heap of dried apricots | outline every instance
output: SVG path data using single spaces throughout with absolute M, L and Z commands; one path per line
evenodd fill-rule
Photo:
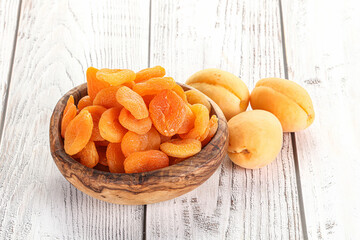
M 150 171 L 168 166 L 179 162 L 198 153 L 211 139 L 216 133 L 218 126 L 218 120 L 215 114 L 210 117 L 210 105 L 205 96 L 199 92 L 192 90 L 185 92 L 181 86 L 177 85 L 172 77 L 165 77 L 165 69 L 159 66 L 142 70 L 136 73 L 127 69 L 98 69 L 91 67 L 86 71 L 88 95 L 81 98 L 76 107 L 73 96 L 70 96 L 65 107 L 61 124 L 61 134 L 64 139 L 65 152 L 87 167 L 115 173 L 136 173 Z

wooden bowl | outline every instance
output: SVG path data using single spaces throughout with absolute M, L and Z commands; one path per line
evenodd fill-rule
M 177 164 L 164 168 L 148 172 L 128 174 L 124 173 L 111 173 L 89 168 L 81 164 L 65 153 L 64 149 L 63 140 L 60 133 L 62 114 L 69 96 L 73 95 L 76 104 L 82 96 L 87 95 L 87 87 L 86 83 L 76 87 L 68 92 L 60 99 L 55 108 L 52 115 L 50 125 L 50 147 L 52 156 L 58 168 L 65 178 L 74 186 L 81 191 L 95 198 L 105 201 L 118 204 L 139 205 L 154 203 L 171 199 L 186 193 L 196 188 L 208 179 L 216 170 L 226 155 L 228 143 L 228 130 L 226 120 L 221 110 L 213 101 L 209 99 L 212 107 L 211 114 L 216 114 L 219 120 L 218 130 L 210 142 L 197 154 Z M 184 90 L 194 89 L 188 86 L 180 84 Z

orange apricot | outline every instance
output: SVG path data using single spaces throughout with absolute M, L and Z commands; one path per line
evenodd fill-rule
M 141 134 L 145 134 L 151 129 L 152 125 L 151 119 L 149 117 L 142 119 L 136 119 L 129 111 L 124 108 L 123 108 L 120 113 L 118 120 L 122 126 L 130 131 L 134 132 L 141 135 Z
M 98 146 L 96 147 L 99 157 L 99 161 L 98 163 L 105 166 L 108 166 L 106 155 L 107 147 L 102 147 L 104 146 L 100 147 Z M 96 146 L 96 143 L 95 144 Z
M 118 86 L 128 82 L 134 81 L 136 77 L 136 73 L 131 70 L 127 69 L 111 69 L 103 68 L 105 69 L 101 69 L 95 74 L 98 79 L 106 82 L 113 86 Z
M 172 89 L 183 101 L 187 103 L 188 102 L 187 99 L 186 95 L 183 89 L 180 85 L 176 84 Z
M 99 160 L 99 156 L 97 150 L 93 141 L 89 141 L 83 149 L 81 150 L 80 155 L 80 163 L 87 167 L 92 168 L 96 166 L 98 164 Z
M 206 131 L 207 133 L 205 137 L 205 133 L 200 140 L 201 140 L 202 144 L 203 147 L 209 143 L 212 138 L 215 134 L 218 128 L 218 119 L 216 115 L 214 115 L 210 118 L 208 126 L 208 128 L 210 130 Z
M 134 132 L 128 131 L 124 136 L 121 143 L 121 148 L 123 153 L 125 157 L 129 156 L 131 153 L 141 151 L 146 150 L 146 149 L 148 145 L 148 134 L 140 135 Z
M 193 89 L 185 92 L 186 96 L 188 102 L 193 105 L 194 104 L 198 104 L 196 103 L 202 104 L 206 107 L 207 107 L 209 111 L 211 110 L 211 106 L 209 102 L 204 94 L 197 90 L 193 90 Z
M 189 132 L 194 126 L 195 116 L 192 111 L 190 107 L 187 105 L 185 105 L 185 110 L 186 108 L 185 114 L 185 118 L 183 123 L 179 130 L 176 132 L 179 134 L 184 134 Z
M 163 135 L 167 136 L 171 136 L 175 135 L 182 125 L 184 121 L 185 117 L 185 104 L 179 96 L 171 90 L 164 90 L 156 95 L 150 103 L 149 107 L 150 117 L 154 125 L 159 132 Z
M 96 105 L 92 105 L 92 106 L 85 107 L 82 111 L 87 110 L 91 114 L 93 121 L 93 128 L 92 135 L 90 140 L 93 141 L 103 141 L 104 139 L 100 134 L 99 126 L 99 121 L 101 117 L 101 115 L 107 110 L 104 107 Z
M 170 89 L 174 88 L 177 84 L 176 83 L 172 77 L 159 77 L 155 78 L 152 78 L 144 82 L 138 83 L 133 87 L 133 90 L 139 94 L 141 96 L 150 95 L 154 95 L 159 93 L 163 90 L 166 89 Z
M 94 105 L 100 105 L 106 108 L 118 107 L 122 107 L 123 106 L 119 103 L 118 102 L 116 98 L 116 94 L 120 86 L 111 86 L 106 88 L 105 88 L 98 92 L 93 102 Z
M 143 119 L 148 117 L 149 113 L 146 105 L 144 101 L 140 95 L 129 88 L 125 86 L 121 86 L 118 90 L 116 94 L 116 98 L 119 103 L 126 109 L 137 119 Z
M 120 124 L 118 120 L 120 113 L 121 109 L 119 107 L 116 107 L 108 109 L 101 115 L 99 122 L 98 126 L 101 137 L 108 141 L 113 143 L 117 143 L 121 142 L 121 141 L 124 136 L 126 132 L 126 129 Z
M 199 140 L 206 130 L 209 122 L 209 112 L 207 108 L 204 105 L 200 104 L 195 104 L 190 106 L 191 109 L 195 116 L 194 127 L 194 128 L 190 130 L 187 134 L 180 134 L 180 137 L 184 139 L 190 138 Z
M 144 69 L 136 73 L 136 77 L 135 81 L 136 83 L 145 81 L 152 78 L 157 77 L 163 77 L 166 73 L 164 68 L 160 66 L 154 66 L 156 67 L 148 68 Z
M 91 106 L 93 103 L 89 95 L 87 95 L 83 97 L 79 100 L 78 104 L 78 108 L 80 112 L 83 108 L 84 108 L 88 106 Z
M 149 151 L 135 152 L 131 154 L 125 159 L 124 164 L 125 172 L 128 173 L 137 173 L 151 171 L 169 166 L 169 160 L 168 156 L 164 153 L 160 151 L 156 150 L 147 150 Z
M 74 99 L 72 95 L 70 95 L 64 110 L 62 119 L 61 124 L 61 136 L 63 137 L 65 136 L 65 132 L 67 127 L 70 122 L 70 121 L 74 119 L 77 113 L 77 110 L 75 105 L 74 104 Z
M 179 158 L 186 158 L 194 155 L 201 151 L 201 143 L 199 140 L 193 139 L 173 139 L 169 141 L 161 144 L 160 147 L 161 151 L 162 151 L 169 156 Z
M 107 148 L 106 155 L 107 161 L 109 168 L 110 172 L 115 173 L 123 173 L 125 172 L 124 167 L 124 163 L 125 157 L 122 152 L 120 143 L 110 143 Z
M 105 140 L 103 141 L 95 141 L 95 145 L 100 147 L 104 146 L 108 146 L 109 142 Z
M 161 142 L 161 138 L 160 135 L 157 130 L 153 127 L 147 132 L 149 133 L 145 134 L 148 136 L 148 144 L 146 148 L 146 150 L 158 150 L 160 146 Z
M 87 88 L 88 94 L 91 100 L 95 100 L 94 99 L 99 91 L 104 88 L 109 87 L 110 85 L 109 83 L 102 80 L 97 79 L 96 75 L 99 70 L 95 68 L 91 67 L 89 68 L 88 68 L 86 73 L 87 79 Z
M 64 148 L 66 153 L 70 155 L 74 155 L 82 150 L 86 145 L 89 141 L 91 137 L 93 129 L 93 120 L 90 112 L 86 110 L 82 110 L 69 124 L 66 129 L 65 133 L 64 142 Z
M 160 136 L 161 143 L 163 143 L 168 141 L 173 137 L 169 136 L 165 136 L 161 134 L 159 134 Z

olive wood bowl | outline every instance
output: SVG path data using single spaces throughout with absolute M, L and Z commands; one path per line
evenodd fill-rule
M 135 205 L 140 205 L 154 203 L 175 198 L 192 190 L 204 183 L 217 169 L 227 153 L 228 139 L 228 130 L 226 120 L 221 110 L 212 100 L 208 99 L 212 107 L 211 114 L 216 114 L 219 120 L 218 129 L 211 141 L 197 154 L 179 163 L 160 169 L 148 172 L 127 174 L 125 173 L 111 173 L 89 168 L 81 164 L 65 153 L 64 148 L 63 140 L 60 133 L 62 114 L 69 96 L 73 95 L 76 104 L 82 96 L 87 95 L 87 84 L 85 83 L 74 88 L 68 92 L 60 99 L 55 107 L 51 118 L 49 136 L 50 134 L 50 148 L 53 159 L 63 176 L 74 186 L 81 191 L 95 198 L 105 201 L 118 204 Z M 180 84 L 184 90 L 194 89 L 186 85 Z

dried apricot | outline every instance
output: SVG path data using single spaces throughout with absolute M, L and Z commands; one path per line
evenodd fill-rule
M 87 110 L 91 114 L 93 121 L 93 128 L 92 135 L 90 140 L 93 141 L 103 141 L 104 139 L 100 134 L 99 126 L 98 126 L 101 116 L 106 110 L 106 108 L 96 105 L 92 105 L 94 106 L 89 106 L 84 108 L 82 111 Z
M 93 102 L 94 105 L 100 105 L 106 108 L 118 107 L 122 107 L 123 106 L 119 103 L 118 102 L 116 98 L 116 94 L 120 86 L 111 86 L 106 88 L 105 88 L 98 92 Z
M 101 137 L 108 141 L 114 143 L 120 143 L 125 134 L 127 130 L 120 124 L 118 120 L 120 113 L 121 109 L 117 107 L 116 107 L 106 110 L 101 116 L 98 127 Z
M 156 95 L 146 95 L 142 97 L 144 98 L 143 99 L 147 107 L 149 107 L 149 105 L 152 100 L 155 96 Z
M 192 105 L 197 103 L 202 104 L 210 111 L 211 110 L 211 106 L 205 95 L 199 91 L 195 90 L 189 90 L 185 92 L 188 103 L 192 104 Z
M 131 89 L 135 86 L 135 81 L 129 81 L 131 82 L 127 82 L 123 84 L 121 85 L 124 86 L 125 86 Z
M 173 137 L 169 136 L 165 136 L 161 134 L 160 135 L 161 143 L 163 143 L 168 141 Z
M 176 84 L 172 89 L 183 101 L 187 103 L 188 102 L 186 96 L 186 95 L 182 87 L 181 86 Z
M 160 145 L 160 149 L 169 156 L 179 158 L 186 158 L 194 155 L 201 151 L 201 143 L 199 140 L 191 139 L 173 139 Z
M 149 113 L 144 101 L 140 95 L 129 88 L 125 86 L 121 86 L 118 90 L 116 94 L 116 98 L 119 103 L 126 109 L 131 112 L 132 115 L 137 119 L 143 119 L 148 117 Z
M 82 110 L 69 124 L 66 129 L 65 133 L 64 142 L 64 148 L 66 153 L 70 155 L 74 155 L 82 150 L 86 145 L 89 141 L 92 134 L 93 126 L 93 122 L 91 114 L 86 110 Z
M 80 112 L 83 108 L 84 108 L 88 106 L 91 106 L 93 103 L 90 97 L 90 96 L 87 95 L 83 97 L 79 100 L 78 104 L 78 108 Z
M 149 151 L 135 152 L 131 154 L 125 159 L 124 164 L 125 172 L 128 173 L 137 173 L 151 171 L 165 167 L 169 166 L 169 160 L 168 156 L 164 153 L 160 151 L 156 150 L 147 150 Z
M 138 83 L 133 87 L 133 90 L 139 94 L 141 96 L 150 95 L 154 95 L 160 93 L 162 90 L 174 88 L 177 84 L 176 83 L 172 77 L 155 77 L 157 78 L 152 78 L 144 82 Z
M 105 166 L 99 163 L 99 164 L 96 165 L 93 169 L 94 169 L 105 172 L 110 172 L 109 169 L 109 167 L 107 166 Z
M 148 134 L 140 135 L 134 132 L 128 131 L 124 136 L 121 143 L 121 148 L 123 153 L 125 157 L 129 156 L 131 153 L 141 151 L 146 150 L 149 141 L 148 140 Z
M 95 145 L 98 146 L 108 146 L 109 142 L 105 140 L 103 141 L 95 141 Z
M 206 130 L 209 122 L 209 112 L 207 108 L 204 105 L 200 104 L 195 104 L 190 106 L 191 109 L 195 116 L 194 127 L 194 128 L 190 130 L 187 134 L 180 134 L 180 137 L 184 139 L 190 138 L 199 140 Z
M 150 117 L 154 125 L 159 132 L 163 135 L 167 136 L 171 136 L 175 135 L 182 125 L 184 121 L 185 117 L 185 104 L 179 96 L 171 90 L 164 90 L 154 97 L 149 106 Z
M 81 150 L 80 155 L 80 163 L 87 167 L 92 168 L 96 166 L 98 164 L 99 160 L 99 156 L 97 150 L 93 141 L 89 141 L 83 149 Z
M 95 68 L 91 67 L 89 68 L 88 68 L 86 73 L 87 79 L 87 90 L 91 100 L 93 100 L 96 96 L 98 92 L 102 89 L 110 86 L 110 84 L 109 83 L 102 80 L 97 79 L 96 75 L 99 70 Z
M 142 119 L 136 119 L 129 111 L 124 108 L 123 108 L 120 113 L 118 120 L 124 128 L 128 129 L 128 130 L 136 133 L 142 135 L 140 134 L 145 134 L 151 129 L 152 125 L 151 119 L 149 117 Z
M 136 77 L 135 81 L 136 83 L 145 81 L 152 78 L 157 77 L 163 77 L 166 73 L 164 68 L 160 66 L 154 66 L 156 67 L 148 68 L 144 69 L 136 73 Z
M 136 77 L 136 73 L 131 70 L 125 69 L 111 69 L 103 68 L 105 69 L 101 69 L 95 74 L 98 79 L 106 82 L 113 86 L 118 86 L 128 82 L 134 81 Z
M 210 119 L 208 126 L 209 132 L 208 130 L 208 134 L 206 134 L 206 137 L 201 140 L 203 146 L 207 145 L 215 134 L 218 128 L 218 119 L 216 115 L 213 115 Z
M 124 162 L 125 158 L 122 152 L 120 143 L 110 143 L 107 148 L 106 155 L 107 161 L 109 168 L 110 172 L 115 173 L 124 173 Z
M 104 166 L 108 166 L 106 155 L 107 147 L 97 147 L 99 146 L 96 147 L 99 157 L 99 162 L 97 163 L 104 165 Z
M 161 138 L 160 135 L 154 127 L 152 127 L 148 132 L 146 135 L 148 136 L 148 144 L 146 148 L 146 150 L 158 150 L 160 146 L 161 142 Z
M 77 113 L 77 110 L 75 105 L 74 104 L 74 99 L 72 95 L 70 95 L 64 110 L 61 125 L 61 136 L 63 137 L 65 136 L 65 132 L 67 127 L 70 122 L 70 121 L 74 119 Z
M 185 110 L 186 108 L 185 114 L 185 118 L 183 123 L 179 130 L 176 132 L 179 134 L 184 134 L 189 132 L 194 126 L 195 116 L 192 111 L 188 105 L 185 105 Z

